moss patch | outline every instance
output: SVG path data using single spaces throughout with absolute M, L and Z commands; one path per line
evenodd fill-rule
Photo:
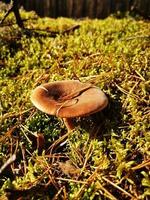
M 36 31 L 27 34 L 15 25 L 7 26 L 7 24 L 15 22 L 13 14 L 5 20 L 5 26 L 0 27 L 0 113 L 1 120 L 0 132 L 0 167 L 10 158 L 12 154 L 16 154 L 16 159 L 2 171 L 0 179 L 0 193 L 3 197 L 9 194 L 10 198 L 14 195 L 18 199 L 21 195 L 23 199 L 50 199 L 54 196 L 59 199 L 147 199 L 150 194 L 150 180 L 149 176 L 150 156 L 150 139 L 149 124 L 150 120 L 149 105 L 150 80 L 149 63 L 150 54 L 149 43 L 150 36 L 149 34 L 150 26 L 149 22 L 142 19 L 135 19 L 129 16 L 119 20 L 114 17 L 109 17 L 104 20 L 91 19 L 77 20 L 62 18 L 55 19 L 47 18 L 40 18 L 33 13 L 27 13 L 21 10 L 21 16 L 26 19 L 25 26 Z M 42 83 L 66 79 L 78 79 L 84 82 L 90 82 L 99 87 L 105 92 L 109 99 L 108 107 L 100 113 L 81 119 L 75 119 L 77 125 L 75 130 L 65 138 L 66 130 L 61 120 L 37 111 L 30 101 L 30 94 L 31 90 Z M 67 29 L 79 23 L 80 28 L 67 34 L 61 34 Z M 60 31 L 55 37 L 50 37 L 46 30 L 55 32 Z M 64 145 L 58 145 L 66 140 Z

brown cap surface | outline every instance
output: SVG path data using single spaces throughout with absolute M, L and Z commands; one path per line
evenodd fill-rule
M 31 98 L 32 103 L 40 110 L 46 113 L 51 115 L 55 115 L 64 118 L 70 118 L 89 115 L 99 111 L 106 107 L 108 103 L 108 100 L 106 96 L 99 88 L 92 85 L 88 83 L 81 83 L 80 81 L 72 80 L 67 80 L 65 81 L 58 81 L 41 85 L 36 88 L 32 91 Z

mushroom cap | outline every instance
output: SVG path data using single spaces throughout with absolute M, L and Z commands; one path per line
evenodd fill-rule
M 37 87 L 32 91 L 31 98 L 32 103 L 40 110 L 46 113 L 51 115 L 55 115 L 64 118 L 70 118 L 89 115 L 99 111 L 106 107 L 108 103 L 108 100 L 105 94 L 97 87 L 96 87 L 89 83 L 83 83 L 79 81 L 75 80 L 67 80 L 63 81 L 58 81 L 50 83 L 43 84 Z

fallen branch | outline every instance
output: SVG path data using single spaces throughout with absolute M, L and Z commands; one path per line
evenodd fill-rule
M 68 34 L 73 31 L 75 31 L 75 30 L 80 28 L 80 25 L 75 25 L 63 31 L 62 34 Z
M 27 34 L 29 36 L 33 34 L 35 35 L 33 36 L 39 36 L 50 37 L 48 36 L 53 37 L 55 37 L 59 34 L 66 35 L 64 34 L 68 34 L 72 32 L 80 27 L 80 25 L 75 25 L 63 31 L 51 31 L 43 29 L 31 29 L 25 28 L 23 29 L 25 34 Z
M 5 14 L 1 21 L 0 22 L 0 26 L 2 24 L 7 17 L 13 10 L 13 5 L 12 5 Z
M 14 12 L 14 13 L 16 20 L 17 23 L 20 28 L 24 28 L 24 25 L 21 18 L 19 11 L 18 4 L 18 0 L 13 0 L 12 5 L 8 10 L 1 21 L 0 20 L 0 24 L 2 24 L 8 15 L 12 12 Z
M 17 23 L 19 27 L 23 29 L 24 33 L 28 35 L 29 36 L 31 36 L 33 34 L 36 36 L 44 36 L 48 37 L 46 36 L 56 37 L 56 35 L 61 34 L 69 34 L 71 32 L 76 31 L 74 30 L 79 29 L 80 25 L 75 25 L 63 31 L 52 31 L 37 29 L 29 29 L 25 28 L 23 22 L 25 20 L 22 20 L 19 12 L 18 4 L 18 0 L 13 0 L 12 5 L 8 10 L 1 21 L 0 20 L 0 25 L 2 24 L 8 15 L 12 12 L 14 12 L 14 13 L 16 20 Z M 44 34 L 39 33 L 39 32 L 43 32 Z M 47 35 L 44 35 L 45 34 Z

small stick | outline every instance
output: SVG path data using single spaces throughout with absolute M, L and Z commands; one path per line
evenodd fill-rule
M 54 148 L 55 147 L 65 139 L 69 136 L 70 132 L 67 133 L 54 142 L 48 149 L 47 151 L 50 151 L 49 155 L 50 154 L 51 155 Z
M 64 186 L 62 186 L 55 195 L 52 200 L 58 200 L 61 193 L 64 189 Z M 64 199 L 64 198 L 63 197 L 63 199 Z
M 6 18 L 13 10 L 13 5 L 12 5 L 5 14 L 1 21 L 0 20 L 0 25 L 3 23 Z
M 150 159 L 148 160 L 147 160 L 140 164 L 131 168 L 132 170 L 136 170 L 147 166 L 150 165 Z
M 12 154 L 14 155 L 10 155 L 12 156 L 4 163 L 0 169 L 0 175 L 2 173 L 4 169 L 16 160 L 16 154 Z
M 20 146 L 22 154 L 23 162 L 24 168 L 24 172 L 26 175 L 27 172 L 27 168 L 26 161 L 25 157 L 26 158 L 25 152 L 25 148 L 23 144 L 21 142 Z
M 100 189 L 104 192 L 104 196 L 109 197 L 109 199 L 113 200 L 117 200 L 117 198 L 116 198 L 105 188 L 99 183 L 101 182 L 98 182 L 99 184 Z
M 143 81 L 145 81 L 145 78 L 136 70 L 134 71 L 138 74 L 136 75 L 140 75 L 139 76 Z
M 87 154 L 86 155 L 84 163 L 79 176 L 81 176 L 81 175 L 83 172 L 86 166 L 88 160 L 93 152 L 92 151 L 92 147 L 93 147 L 92 143 L 90 143 Z
M 62 34 L 66 34 L 70 33 L 70 32 L 80 28 L 80 25 L 75 25 L 63 31 Z
M 85 188 L 87 188 L 95 178 L 97 175 L 98 170 L 100 167 L 100 166 L 95 169 L 95 170 L 90 176 L 87 180 L 87 182 L 82 185 L 82 186 L 77 193 L 75 199 L 79 199 L 83 193 Z
M 29 112 L 29 111 L 34 109 L 35 108 L 30 108 L 24 111 L 20 112 L 17 112 L 19 113 L 13 112 L 4 114 L 1 118 L 2 121 L 8 118 L 17 117 L 26 113 Z
M 122 106 L 124 109 L 126 106 L 127 102 L 129 98 L 132 94 L 132 93 L 135 88 L 139 83 L 138 80 L 133 86 L 129 92 L 125 100 L 123 105 Z
M 59 177 L 61 178 L 56 178 L 56 180 L 60 180 L 70 182 L 79 183 L 83 184 L 87 184 L 87 182 L 85 181 L 80 181 L 72 179 L 63 178 Z
M 138 96 L 134 94 L 133 96 L 133 94 L 129 94 L 129 92 L 122 88 L 117 84 L 115 84 L 118 89 L 123 93 L 132 97 L 135 98 L 139 99 L 139 97 Z
M 21 18 L 19 11 L 18 4 L 18 0 L 13 0 L 11 8 L 7 11 L 3 18 L 0 22 L 0 24 L 2 24 L 8 15 L 12 12 L 14 12 L 15 17 L 18 25 L 20 28 L 24 28 L 24 25 Z
M 119 186 L 114 183 L 105 177 L 102 177 L 103 181 L 104 180 L 116 188 L 121 191 L 128 196 L 134 199 L 134 196 L 133 196 L 129 193 L 123 189 Z

